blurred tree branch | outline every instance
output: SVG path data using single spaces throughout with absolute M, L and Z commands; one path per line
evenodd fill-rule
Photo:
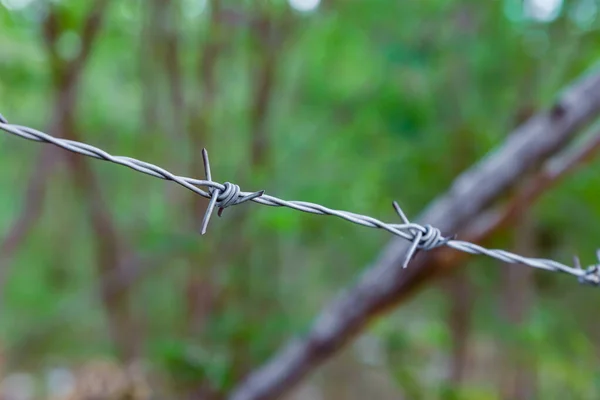
M 119 236 L 117 227 L 105 202 L 98 182 L 89 164 L 83 159 L 72 154 L 66 154 L 65 157 L 76 186 L 87 201 L 92 228 L 95 235 L 96 255 L 96 266 L 101 288 L 101 297 L 107 313 L 109 332 L 120 356 L 124 359 L 130 359 L 134 357 L 137 340 L 134 340 L 134 331 L 126 294 L 115 296 L 108 281 L 102 279 L 112 271 L 120 270 L 125 243 Z M 81 46 L 77 55 L 71 60 L 64 60 L 57 51 L 58 39 L 65 33 L 59 10 L 56 5 L 50 5 L 43 27 L 45 43 L 51 63 L 56 108 L 57 130 L 66 138 L 78 141 L 82 140 L 76 126 L 77 91 L 83 71 L 101 27 L 109 2 L 105 0 L 96 0 L 92 5 L 86 17 L 80 34 Z
M 499 360 L 500 370 L 500 381 L 499 392 L 503 398 L 521 400 L 538 397 L 536 387 L 536 364 L 535 355 L 524 352 L 522 348 L 499 334 L 501 342 L 499 346 L 501 355 Z M 535 271 L 531 268 L 524 268 L 520 265 L 508 264 L 501 264 L 500 305 L 500 312 L 508 326 L 512 325 L 517 330 L 525 323 L 530 315 L 536 296 L 534 275 Z M 513 251 L 524 256 L 531 257 L 539 257 L 539 229 L 536 225 L 532 215 L 528 212 L 529 204 L 522 204 L 513 229 Z M 535 181 L 531 182 L 531 175 L 523 178 L 522 187 L 535 185 Z
M 334 355 L 365 328 L 371 320 L 405 299 L 441 272 L 454 268 L 457 262 L 450 262 L 458 252 L 453 252 L 450 257 L 445 250 L 423 253 L 413 261 L 406 271 L 401 266 L 410 244 L 398 238 L 394 238 L 383 251 L 372 267 L 367 270 L 354 287 L 346 290 L 323 310 L 305 338 L 293 340 L 263 366 L 254 372 L 231 393 L 231 400 L 263 400 L 276 398 L 290 389 L 323 362 Z M 518 182 L 522 174 L 535 169 L 569 143 L 583 127 L 595 119 L 600 112 L 600 74 L 595 71 L 573 83 L 559 98 L 549 111 L 539 113 L 515 130 L 500 147 L 458 177 L 448 191 L 434 200 L 418 219 L 418 223 L 428 223 L 439 228 L 443 233 L 454 233 L 473 220 L 492 203 Z M 495 225 L 483 225 L 485 230 L 479 232 L 479 241 L 488 236 L 494 231 Z M 476 237 L 468 235 L 462 239 L 471 240 Z M 532 201 L 538 196 L 527 198 Z M 498 224 L 505 218 L 498 218 Z
M 161 46 L 157 33 L 161 31 L 157 27 L 162 27 L 160 13 L 163 2 L 159 0 L 152 0 L 147 2 L 147 7 L 142 8 L 142 25 L 140 37 L 139 52 L 139 69 L 142 93 L 142 122 L 144 130 L 151 133 L 151 137 L 156 132 L 161 123 L 160 104 L 161 97 L 160 95 L 158 73 L 156 64 L 159 59 Z
M 198 86 L 197 94 L 191 98 L 188 125 L 188 139 L 192 149 L 201 149 L 207 146 L 208 140 L 211 136 L 210 131 L 212 124 L 211 116 L 214 110 L 217 94 L 217 81 L 218 63 L 225 48 L 220 17 L 222 11 L 221 0 L 211 0 L 210 5 L 210 14 L 206 37 L 201 44 L 196 69 L 196 82 Z M 208 202 L 206 199 L 193 196 L 190 201 L 189 207 L 194 221 L 201 221 Z M 190 168 L 192 173 L 196 176 L 204 176 L 204 169 L 201 157 L 192 157 Z
M 197 88 L 190 100 L 186 126 L 187 130 L 187 140 L 191 148 L 198 150 L 209 146 L 209 141 L 214 135 L 214 116 L 218 99 L 218 81 L 219 65 L 222 60 L 228 44 L 225 34 L 222 19 L 224 9 L 222 0 L 211 0 L 206 3 L 209 14 L 207 30 L 199 42 L 194 74 L 194 82 Z M 208 320 L 215 310 L 217 300 L 218 284 L 216 262 L 221 253 L 219 246 L 207 238 L 208 242 L 196 251 L 190 251 L 186 256 L 189 268 L 188 279 L 184 289 L 186 308 L 186 320 L 185 325 L 186 333 L 197 338 L 198 343 L 204 340 L 203 334 Z M 195 382 L 187 390 L 186 395 L 191 398 L 199 398 L 214 399 L 218 398 L 213 382 L 204 379 L 199 382 Z M 186 219 L 192 215 L 191 221 L 201 221 L 209 201 L 199 196 L 192 196 L 186 204 Z M 194 176 L 204 176 L 204 167 L 201 156 L 193 156 L 188 168 Z M 175 80 L 171 78 L 171 85 L 176 84 Z M 173 89 L 173 96 L 177 95 Z M 199 228 L 194 226 L 194 230 Z
M 169 83 L 173 124 L 173 135 L 179 139 L 184 138 L 185 130 L 185 100 L 183 86 L 183 80 L 181 66 L 181 41 L 179 27 L 180 27 L 178 2 L 167 0 L 160 0 L 163 4 L 164 13 L 163 18 L 167 18 L 165 25 L 163 38 L 165 51 L 163 59 L 167 77 Z
M 268 128 L 270 105 L 272 100 L 279 61 L 278 50 L 274 45 L 273 40 L 282 33 L 277 27 L 277 20 L 261 6 L 257 6 L 258 10 L 249 27 L 251 36 L 257 43 L 251 54 L 250 74 L 253 87 L 249 101 L 250 105 L 249 125 L 250 141 L 250 167 L 242 170 L 241 182 L 246 182 L 253 176 L 262 176 L 272 169 L 271 156 L 272 144 Z M 232 255 L 230 263 L 239 267 L 235 275 L 234 289 L 229 300 L 238 307 L 242 317 L 241 325 L 252 326 L 253 321 L 259 320 L 269 314 L 269 307 L 259 306 L 263 295 L 254 283 L 253 276 L 263 276 L 255 268 L 252 255 L 257 253 L 245 232 L 248 226 L 248 207 L 238 210 L 235 221 L 236 229 L 230 228 L 235 233 L 232 238 L 223 244 L 228 247 L 226 254 Z M 250 334 L 243 335 L 235 334 L 232 342 L 233 352 L 232 369 L 233 377 L 236 381 L 241 379 L 250 371 L 252 363 L 251 352 L 252 330 Z
M 256 329 L 256 321 L 277 317 L 281 311 L 271 289 L 269 278 L 279 276 L 272 266 L 277 264 L 277 253 L 271 250 L 278 247 L 278 237 L 271 232 L 261 232 L 260 236 L 271 245 L 267 251 L 255 248 L 252 236 L 247 234 L 250 229 L 256 234 L 256 227 L 250 228 L 249 208 L 241 208 L 232 211 L 236 213 L 235 219 L 230 219 L 229 231 L 232 231 L 227 241 L 223 241 L 220 253 L 229 255 L 226 263 L 238 267 L 234 275 L 235 281 L 228 293 L 227 303 L 221 300 L 219 304 L 225 304 L 229 307 L 233 303 L 241 314 L 242 321 L 236 330 L 232 344 L 233 351 L 232 372 L 234 381 L 240 381 L 251 369 L 254 361 L 252 353 L 252 342 L 260 333 Z M 254 13 L 246 20 L 251 40 L 249 74 L 252 83 L 249 100 L 249 168 L 242 169 L 239 180 L 261 186 L 265 176 L 270 176 L 274 173 L 273 144 L 269 123 L 272 116 L 272 105 L 275 100 L 279 72 L 285 56 L 285 44 L 295 28 L 293 14 L 287 9 L 281 14 L 273 13 L 267 4 L 256 4 Z M 250 332 L 244 335 L 239 332 Z
M 202 41 L 198 54 L 195 76 L 199 91 L 191 98 L 188 126 L 188 140 L 192 148 L 199 149 L 206 147 L 213 125 L 212 117 L 217 99 L 217 81 L 218 65 L 224 51 L 225 45 L 220 18 L 222 11 L 221 0 L 211 0 L 210 5 L 210 13 L 206 37 Z M 214 302 L 214 292 L 212 274 L 214 270 L 215 253 L 218 253 L 212 245 L 207 244 L 205 254 L 194 253 L 189 255 L 189 263 L 191 267 L 189 281 L 186 288 L 186 296 L 188 308 L 188 328 L 193 334 L 202 331 L 207 318 L 213 310 Z M 196 196 L 189 199 L 187 215 L 193 215 L 193 221 L 201 221 L 209 200 Z M 192 157 L 190 169 L 194 175 L 204 176 L 204 168 L 201 157 Z M 203 265 L 206 269 L 198 270 L 197 265 Z M 210 272 L 206 273 L 207 268 Z
M 53 168 L 57 157 L 56 150 L 45 147 L 41 152 L 33 168 L 29 181 L 25 190 L 23 206 L 21 212 L 7 234 L 0 246 L 0 300 L 2 300 L 4 289 L 8 275 L 10 262 L 41 216 L 42 214 L 50 172 Z M 52 127 L 49 132 L 57 132 L 56 128 Z
M 93 42 L 100 28 L 104 11 L 109 0 L 96 0 L 93 5 L 83 25 L 81 36 L 81 49 L 77 57 L 69 62 L 63 62 L 58 53 L 56 44 L 61 34 L 60 20 L 55 10 L 51 9 L 44 20 L 42 26 L 43 38 L 47 49 L 54 82 L 59 82 L 63 94 L 54 105 L 53 120 L 48 130 L 52 135 L 60 137 L 63 133 L 61 115 L 74 104 L 73 92 L 89 56 Z M 8 264 L 41 215 L 49 176 L 55 164 L 57 153 L 55 149 L 43 148 L 35 165 L 25 192 L 25 206 L 0 246 L 0 293 L 4 285 L 8 268 Z
M 254 72 L 254 87 L 250 118 L 250 129 L 252 141 L 251 148 L 251 170 L 255 173 L 271 165 L 270 149 L 271 149 L 267 126 L 269 118 L 270 105 L 272 101 L 278 69 L 281 57 L 281 44 L 289 34 L 290 20 L 288 12 L 280 22 L 266 13 L 261 13 L 252 28 L 253 36 L 258 40 L 257 59 L 257 66 Z
M 577 169 L 588 163 L 600 153 L 600 132 L 596 132 L 592 137 L 573 149 L 559 154 L 547 160 L 542 167 L 533 177 L 530 185 L 524 186 L 504 205 L 495 207 L 482 213 L 463 229 L 461 229 L 461 239 L 469 242 L 478 243 L 484 242 L 503 229 L 507 228 L 518 219 L 522 212 L 534 204 L 537 199 Z M 439 251 L 427 253 L 414 260 L 414 266 L 423 270 L 420 274 L 416 274 L 411 278 L 403 282 L 404 286 L 398 297 L 398 303 L 405 301 L 426 283 L 444 275 L 451 273 L 471 257 L 470 255 L 450 249 L 440 249 Z
M 55 5 L 50 4 L 48 12 L 42 24 L 43 37 L 49 57 L 51 67 L 55 82 L 60 82 L 63 86 L 71 85 L 76 86 L 75 81 L 79 80 L 92 49 L 96 38 L 101 28 L 106 8 L 109 4 L 109 0 L 95 0 L 92 5 L 86 17 L 80 32 L 80 46 L 79 51 L 73 59 L 68 61 L 63 60 L 58 50 L 58 42 L 61 36 L 64 32 L 64 28 L 61 24 L 61 17 Z
M 471 319 L 474 294 L 470 278 L 467 273 L 463 271 L 452 276 L 448 281 L 445 288 L 448 294 L 449 308 L 447 320 L 452 342 L 451 359 L 449 369 L 449 382 L 454 390 L 461 385 L 465 377 L 468 364 L 468 350 L 470 346 L 471 334 Z M 448 170 L 455 176 L 467 168 L 476 158 L 476 153 L 473 144 L 475 140 L 474 133 L 466 127 L 460 127 L 454 133 L 452 142 L 450 146 L 451 160 Z M 456 115 L 461 115 L 460 110 L 454 110 Z M 460 88 L 456 87 L 454 92 L 459 94 Z M 451 81 L 458 82 L 466 79 L 462 78 Z M 456 99 L 455 104 L 460 104 L 460 99 Z M 468 71 L 465 67 L 459 71 Z

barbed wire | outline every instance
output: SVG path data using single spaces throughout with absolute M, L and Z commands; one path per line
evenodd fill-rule
M 566 273 L 578 278 L 579 282 L 600 287 L 600 250 L 597 251 L 598 264 L 592 265 L 585 269 L 581 267 L 579 260 L 575 258 L 573 267 L 548 259 L 526 257 L 500 249 L 488 249 L 473 243 L 457 240 L 456 236 L 444 237 L 438 228 L 428 225 L 422 225 L 410 222 L 397 203 L 393 201 L 393 206 L 403 223 L 385 223 L 375 218 L 346 211 L 331 209 L 318 204 L 301 201 L 289 201 L 265 194 L 265 190 L 254 192 L 243 192 L 239 186 L 229 182 L 220 183 L 213 181 L 207 150 L 202 151 L 206 180 L 179 176 L 155 165 L 129 157 L 115 156 L 93 146 L 75 141 L 55 137 L 29 127 L 11 124 L 0 113 L 0 129 L 23 139 L 52 144 L 66 150 L 86 156 L 126 166 L 139 172 L 161 179 L 172 181 L 210 200 L 201 225 L 201 234 L 205 234 L 211 216 L 216 206 L 220 217 L 225 208 L 250 201 L 273 207 L 285 207 L 308 213 L 335 216 L 356 224 L 372 228 L 382 229 L 412 242 L 402 266 L 406 268 L 416 253 L 421 250 L 425 251 L 444 246 L 468 253 L 485 255 L 507 263 L 520 264 L 549 271 Z M 206 191 L 197 186 L 206 187 Z

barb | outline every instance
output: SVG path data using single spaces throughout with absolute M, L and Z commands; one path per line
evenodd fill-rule
M 582 270 L 577 258 L 573 268 L 556 261 L 537 258 L 527 258 L 504 250 L 488 249 L 472 243 L 456 240 L 456 235 L 444 238 L 438 229 L 429 225 L 424 226 L 410 222 L 397 203 L 393 202 L 394 209 L 402 220 L 402 224 L 386 223 L 371 217 L 350 212 L 331 209 L 314 203 L 299 201 L 288 201 L 264 194 L 264 190 L 256 192 L 242 192 L 238 185 L 227 182 L 222 184 L 212 180 L 210 165 L 206 148 L 202 152 L 206 180 L 202 180 L 179 176 L 155 165 L 128 157 L 111 155 L 104 151 L 90 145 L 74 141 L 57 138 L 29 127 L 10 124 L 0 113 L 0 129 L 19 137 L 38 142 L 48 143 L 78 154 L 126 166 L 139 172 L 158 178 L 172 181 L 210 200 L 201 225 L 201 233 L 205 234 L 210 218 L 215 207 L 219 208 L 218 215 L 220 216 L 226 207 L 252 201 L 266 206 L 285 207 L 304 212 L 322 215 L 332 215 L 356 224 L 372 228 L 382 229 L 412 242 L 411 246 L 403 265 L 404 269 L 419 250 L 431 250 L 438 247 L 447 246 L 467 253 L 485 255 L 508 263 L 521 264 L 549 271 L 562 272 L 575 276 L 582 283 L 600 287 L 600 249 L 597 253 L 599 263 Z M 197 186 L 204 186 L 207 190 L 202 190 Z
M 451 240 L 455 239 L 456 235 L 446 238 L 442 237 L 440 230 L 429 225 L 417 226 L 414 228 L 409 228 L 413 235 L 412 244 L 407 253 L 407 255 L 403 264 L 403 268 L 407 267 L 410 261 L 416 254 L 420 250 L 430 250 L 447 244 Z M 412 226 L 412 225 L 396 201 L 394 201 L 393 204 L 394 209 L 403 221 L 406 226 Z
M 242 193 L 239 186 L 226 181 L 223 185 L 224 187 L 224 191 L 217 187 L 208 186 L 210 201 L 204 216 L 201 229 L 201 234 L 204 235 L 206 231 L 211 215 L 215 207 L 219 207 L 218 216 L 221 217 L 223 210 L 227 207 L 249 201 L 260 197 L 264 195 L 264 190 L 248 194 Z M 202 154 L 206 178 L 208 182 L 214 183 L 212 180 L 209 160 L 207 151 L 204 147 Z
M 579 271 L 583 271 L 583 275 L 579 277 L 579 282 L 585 284 L 596 286 L 600 286 L 600 249 L 598 249 L 596 253 L 597 258 L 599 263 L 597 265 L 593 265 L 589 267 L 585 270 L 582 269 L 580 261 L 576 255 L 574 258 L 574 265 Z

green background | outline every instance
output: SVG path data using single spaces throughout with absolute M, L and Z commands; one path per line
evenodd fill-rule
M 152 162 L 178 175 L 204 178 L 200 149 L 209 149 L 213 179 L 237 183 L 246 191 L 262 190 L 286 200 L 303 200 L 399 223 L 390 202 L 397 199 L 409 217 L 416 215 L 460 173 L 504 141 L 508 133 L 538 110 L 547 107 L 566 84 L 595 66 L 600 54 L 599 1 L 322 0 L 316 9 L 301 13 L 285 1 L 132 0 L 108 2 L 102 25 L 79 72 L 71 70 L 86 49 L 84 25 L 95 1 L 2 0 L 0 8 L 0 112 L 12 123 L 79 140 L 109 152 Z M 0 238 L 5 237 L 0 258 L 0 334 L 4 375 L 24 371 L 35 377 L 39 396 L 45 396 L 44 375 L 52 368 L 74 365 L 105 356 L 121 361 L 142 360 L 169 398 L 183 398 L 201 387 L 224 394 L 294 335 L 306 332 L 315 314 L 342 289 L 352 284 L 376 257 L 391 235 L 328 217 L 250 204 L 233 207 L 212 219 L 205 237 L 198 234 L 207 201 L 179 186 L 112 164 L 51 149 L 52 168 L 40 163 L 44 145 L 0 134 Z M 563 274 L 517 272 L 518 289 L 510 285 L 507 265 L 477 255 L 454 276 L 435 282 L 368 328 L 360 340 L 314 374 L 307 384 L 327 399 L 379 398 L 452 399 L 594 399 L 600 397 L 600 321 L 596 315 L 600 293 Z M 528 254 L 569 263 L 575 253 L 589 266 L 600 243 L 600 161 L 593 161 L 551 190 L 527 212 L 527 223 L 512 225 L 488 244 L 514 251 L 523 232 L 531 239 Z M 26 214 L 32 219 L 25 233 L 8 254 L 6 240 Z M 469 355 L 463 366 L 456 365 L 457 336 L 463 339 Z M 67 109 L 59 104 L 69 83 L 77 89 Z M 33 192 L 28 192 L 40 167 L 45 171 Z M 32 198 L 39 200 L 38 214 L 26 208 Z M 73 125 L 55 130 L 56 118 Z M 114 274 L 115 264 L 135 273 Z M 548 13 L 530 12 L 536 4 Z M 48 32 L 52 15 L 55 33 Z

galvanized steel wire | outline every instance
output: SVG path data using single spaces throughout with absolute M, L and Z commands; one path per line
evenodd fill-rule
M 126 166 L 139 172 L 158 178 L 175 182 L 201 196 L 211 199 L 202 223 L 201 232 L 205 233 L 209 220 L 214 208 L 219 208 L 219 217 L 225 208 L 249 201 L 268 206 L 289 208 L 308 213 L 336 216 L 356 224 L 368 227 L 382 229 L 411 242 L 404 264 L 405 269 L 417 250 L 430 250 L 444 245 L 467 253 L 485 255 L 507 263 L 520 264 L 549 271 L 562 272 L 575 276 L 582 283 L 600 286 L 600 250 L 597 254 L 599 263 L 583 270 L 576 259 L 574 268 L 556 261 L 546 259 L 525 257 L 503 250 L 485 248 L 476 244 L 458 240 L 454 237 L 443 237 L 439 229 L 431 226 L 413 223 L 408 220 L 397 203 L 393 203 L 395 209 L 402 220 L 403 224 L 386 223 L 372 217 L 345 211 L 331 209 L 321 205 L 302 201 L 289 201 L 265 194 L 264 191 L 254 192 L 244 192 L 236 185 L 229 182 L 221 183 L 213 181 L 207 151 L 203 149 L 202 154 L 206 176 L 206 180 L 179 176 L 155 165 L 129 157 L 115 156 L 93 146 L 75 141 L 58 138 L 29 127 L 11 124 L 0 113 L 0 129 L 23 139 L 52 144 L 66 150 L 86 156 Z M 206 190 L 197 187 L 204 186 Z

